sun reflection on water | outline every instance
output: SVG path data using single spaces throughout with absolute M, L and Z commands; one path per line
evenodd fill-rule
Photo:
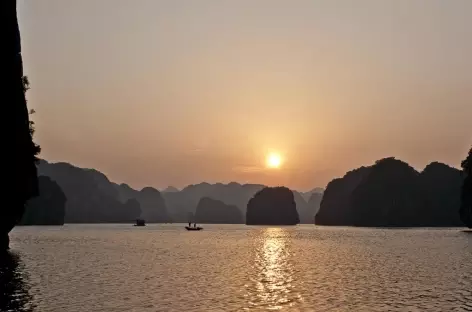
M 250 308 L 265 308 L 271 310 L 278 310 L 285 307 L 289 307 L 301 300 L 301 296 L 297 293 L 294 284 L 294 267 L 292 263 L 292 254 L 290 248 L 290 233 L 286 230 L 282 228 L 267 228 L 262 230 L 255 240 L 254 253 L 250 283 L 246 285 L 248 303 Z

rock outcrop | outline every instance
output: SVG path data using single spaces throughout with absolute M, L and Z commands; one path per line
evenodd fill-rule
M 238 207 L 234 205 L 227 205 L 221 201 L 212 199 L 207 197 L 203 197 L 199 202 L 196 208 L 195 218 L 195 222 L 200 223 L 227 224 L 240 224 L 244 223 L 244 219 L 242 214 Z
M 285 187 L 266 187 L 255 194 L 253 198 L 250 199 L 247 205 L 246 220 L 246 225 L 295 225 L 300 222 L 293 194 L 291 190 Z

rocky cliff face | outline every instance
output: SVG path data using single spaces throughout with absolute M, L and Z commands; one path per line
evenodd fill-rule
M 203 197 L 199 202 L 196 208 L 195 218 L 195 222 L 202 223 L 225 224 L 240 224 L 244 223 L 243 216 L 239 208 L 233 205 L 227 205 L 221 201 L 212 199 L 211 198 Z
M 250 199 L 247 205 L 246 220 L 246 225 L 295 225 L 300 222 L 293 193 L 290 189 L 283 187 L 273 187 L 275 188 L 266 187 L 255 194 L 253 198 Z

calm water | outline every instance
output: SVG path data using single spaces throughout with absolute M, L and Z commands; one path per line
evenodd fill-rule
M 453 229 L 384 230 L 379 229 L 330 228 L 307 226 L 274 228 L 218 225 L 206 225 L 203 232 L 188 232 L 183 229 L 183 225 L 150 225 L 142 228 L 125 225 L 69 225 L 62 227 L 17 227 L 12 234 L 12 257 L 0 268 L 5 295 L 1 299 L 1 310 L 26 311 L 217 311 L 267 310 L 302 311 L 472 311 L 472 234 Z

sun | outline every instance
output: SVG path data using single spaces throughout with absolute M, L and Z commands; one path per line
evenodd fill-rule
M 272 153 L 268 155 L 266 160 L 266 164 L 268 168 L 280 168 L 282 161 L 280 154 Z

